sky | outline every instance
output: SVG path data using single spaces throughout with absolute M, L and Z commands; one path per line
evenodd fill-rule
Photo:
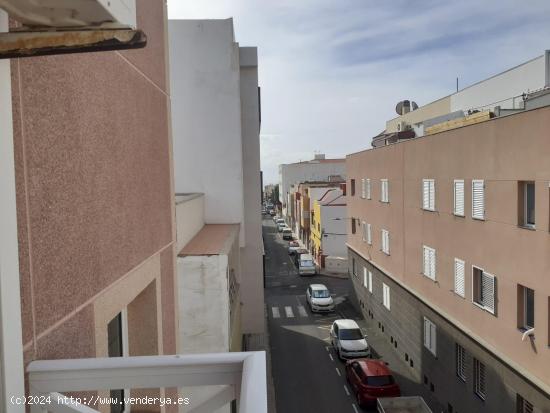
M 385 121 L 396 117 L 395 104 L 404 99 L 415 100 L 420 106 L 456 91 L 456 77 L 462 88 L 543 54 L 550 46 L 550 0 L 314 0 L 168 0 L 168 12 L 171 19 L 234 18 L 236 40 L 243 46 L 257 46 L 259 57 L 259 81 L 262 91 L 261 166 L 264 173 L 264 184 L 278 182 L 278 164 L 312 159 L 315 152 L 320 152 L 331 158 L 370 148 L 371 138 L 385 129 Z

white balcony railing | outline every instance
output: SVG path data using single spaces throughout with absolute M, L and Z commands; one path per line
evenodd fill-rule
M 64 397 L 60 393 L 117 389 L 130 389 L 173 388 L 203 386 L 221 386 L 218 392 L 199 405 L 193 405 L 193 399 L 185 411 L 191 413 L 208 413 L 220 408 L 236 399 L 239 413 L 267 413 L 266 366 L 265 352 L 220 353 L 188 355 L 99 358 L 34 361 L 28 365 L 30 395 L 50 400 L 50 404 L 35 404 L 31 406 L 31 413 L 45 412 L 62 413 L 93 413 L 98 412 L 84 404 L 75 403 Z

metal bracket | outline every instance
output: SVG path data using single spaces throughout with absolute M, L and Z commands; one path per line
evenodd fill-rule
M 17 58 L 50 55 L 93 52 L 144 48 L 147 43 L 147 38 L 144 32 L 140 30 L 122 29 L 90 29 L 88 30 L 36 31 L 17 31 L 5 33 L 0 33 L 0 59 Z

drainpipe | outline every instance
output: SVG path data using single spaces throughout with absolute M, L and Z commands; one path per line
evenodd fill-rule
M 11 83 L 10 60 L 2 60 L 0 64 L 0 214 L 0 411 L 25 413 L 25 405 L 12 403 L 14 397 L 24 397 L 24 381 L 20 291 L 18 248 L 14 158 Z M 8 32 L 8 15 L 0 9 L 0 32 Z

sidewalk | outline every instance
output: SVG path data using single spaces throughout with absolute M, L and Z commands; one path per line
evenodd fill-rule
M 347 272 L 345 273 L 335 273 L 326 271 L 326 269 L 319 269 L 318 272 L 319 275 L 330 277 L 343 279 L 347 279 L 349 278 L 349 274 Z

